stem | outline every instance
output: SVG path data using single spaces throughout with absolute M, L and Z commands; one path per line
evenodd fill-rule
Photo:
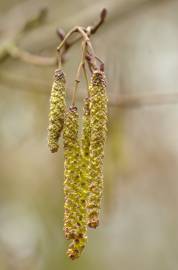
M 66 44 L 68 38 L 75 32 L 79 32 L 83 38 L 86 43 L 86 45 L 90 50 L 90 54 L 92 58 L 92 63 L 94 67 L 94 69 L 98 69 L 97 68 L 96 62 L 95 55 L 92 45 L 88 36 L 86 32 L 88 31 L 85 32 L 82 27 L 78 26 L 77 26 L 72 29 L 72 30 L 68 32 L 60 44 L 57 48 L 58 56 L 59 63 L 58 64 L 60 67 L 61 63 L 61 51 L 62 47 Z
M 57 48 L 57 50 L 59 53 L 61 49 L 65 44 L 67 40 L 73 33 L 77 31 L 78 27 L 75 27 L 71 29 L 66 35 L 62 41 Z
M 63 53 L 62 55 L 61 51 L 62 47 L 64 46 L 64 54 L 75 42 L 69 46 L 67 42 L 68 39 L 73 33 L 78 31 L 78 26 L 77 26 L 73 28 L 66 34 L 66 35 L 61 42 L 57 48 L 58 55 L 57 60 L 58 58 L 58 67 L 61 68 L 62 60 Z M 77 41 L 79 40 L 78 38 Z M 80 38 L 81 40 L 81 37 Z
M 64 33 L 63 29 L 59 29 L 57 30 L 57 34 L 60 38 L 62 41 L 60 45 L 58 46 L 57 50 L 59 51 L 64 45 L 65 43 L 65 47 L 63 53 L 61 55 L 62 58 L 63 56 L 70 48 L 71 47 L 79 41 L 81 40 L 81 37 L 79 37 L 69 43 L 68 44 L 67 40 L 70 36 L 70 35 L 76 31 L 78 27 L 74 27 L 66 36 L 67 37 L 64 37 Z M 95 34 L 96 32 L 104 22 L 107 15 L 107 9 L 105 8 L 104 7 L 101 11 L 99 20 L 94 26 L 90 26 L 86 28 L 86 32 L 88 37 L 91 35 Z M 65 42 L 64 40 L 65 38 Z
M 89 98 L 89 90 L 88 92 L 89 88 L 89 83 L 87 74 L 85 62 L 84 61 L 82 68 L 83 66 L 83 70 L 86 83 L 87 87 L 87 92 Z
M 78 31 L 82 34 L 83 37 L 86 42 L 87 47 L 90 49 L 90 55 L 92 59 L 92 63 L 94 67 L 94 69 L 97 69 L 96 61 L 95 56 L 94 50 L 91 43 L 89 38 L 88 36 L 82 28 L 83 27 L 78 27 Z
M 82 69 L 84 64 L 85 64 L 85 60 L 86 48 L 86 41 L 83 41 L 82 46 L 82 58 L 78 68 L 75 81 L 74 88 L 72 96 L 72 106 L 75 106 L 77 92 L 78 86 L 80 82 L 80 78 L 81 72 Z

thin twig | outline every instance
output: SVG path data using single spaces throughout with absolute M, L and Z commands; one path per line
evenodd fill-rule
M 66 35 L 62 41 L 57 48 L 57 51 L 60 52 L 61 48 L 64 46 L 68 39 L 73 33 L 78 31 L 78 26 L 77 26 L 73 28 L 72 28 Z
M 90 26 L 86 28 L 86 32 L 88 36 L 95 34 L 96 32 L 101 26 L 105 21 L 107 15 L 107 11 L 105 7 L 101 12 L 100 15 L 99 21 L 93 26 Z M 80 36 L 73 40 L 74 41 L 68 42 L 66 39 L 64 49 L 62 53 L 61 52 L 62 63 L 64 58 L 64 57 L 68 50 L 79 41 L 80 41 L 82 37 Z M 63 41 L 65 34 L 63 29 L 57 29 L 57 34 L 61 40 L 62 41 Z
M 90 32 L 91 34 L 95 34 L 96 32 L 104 22 L 106 18 L 107 14 L 107 9 L 105 8 L 103 8 L 100 14 L 100 19 L 96 25 L 92 27 L 91 28 Z
M 76 32 L 80 33 L 83 38 L 85 42 L 87 47 L 89 48 L 90 52 L 91 53 L 89 53 L 92 60 L 91 63 L 92 61 L 92 67 L 93 65 L 94 69 L 98 69 L 97 68 L 96 62 L 95 55 L 92 45 L 88 36 L 85 30 L 84 32 L 84 28 L 77 26 L 72 29 L 72 30 L 68 32 L 62 41 L 57 48 L 58 56 L 59 54 L 58 59 L 59 63 L 58 64 L 59 68 L 61 65 L 61 61 L 62 63 L 61 58 L 62 57 L 61 50 L 63 46 L 65 46 L 66 43 L 68 39 L 72 34 Z
M 85 62 L 84 62 L 82 67 L 83 69 L 85 80 L 86 82 L 87 92 L 89 98 L 89 83 L 87 74 Z
M 72 106 L 75 106 L 76 98 L 77 91 L 79 83 L 80 83 L 80 79 L 81 71 L 85 62 L 85 58 L 86 48 L 87 42 L 85 39 L 82 44 L 82 58 L 78 68 L 75 81 L 74 88 L 72 96 Z
M 83 27 L 78 27 L 78 31 L 82 34 L 83 37 L 86 42 L 86 46 L 89 48 L 90 52 L 90 54 L 92 61 L 91 61 L 94 68 L 95 69 L 97 69 L 96 60 L 94 50 L 91 43 L 89 38 L 87 34 L 82 28 Z

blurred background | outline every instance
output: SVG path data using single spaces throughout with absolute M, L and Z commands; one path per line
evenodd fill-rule
M 178 119 L 178 101 L 175 94 L 169 98 L 178 88 L 178 0 L 89 0 L 64 1 L 60 0 L 0 0 L 0 269 L 5 270 L 93 269 L 152 270 L 178 270 Z M 92 38 L 95 50 L 100 58 L 104 60 L 108 82 L 109 108 L 109 127 L 105 158 L 105 188 L 100 228 L 89 232 L 89 242 L 81 258 L 73 262 L 69 260 L 65 254 L 68 244 L 63 235 L 63 153 L 62 146 L 57 154 L 50 154 L 47 145 L 47 135 L 49 100 L 54 67 L 31 65 L 8 56 L 8 50 L 16 39 L 20 48 L 35 54 L 54 57 L 59 40 L 56 34 L 56 28 L 61 27 L 66 31 L 76 25 L 90 25 L 96 22 L 102 7 L 108 8 L 108 16 L 105 23 Z M 80 59 L 80 48 L 78 44 L 68 52 L 65 66 L 68 82 L 68 93 L 71 93 L 76 69 Z M 82 110 L 81 98 L 85 96 L 85 84 L 80 84 L 78 106 Z

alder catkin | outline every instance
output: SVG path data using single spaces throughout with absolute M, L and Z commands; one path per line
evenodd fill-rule
M 84 105 L 83 124 L 82 133 L 81 144 L 80 175 L 80 180 L 79 178 L 80 186 L 81 190 L 80 195 L 82 202 L 83 215 L 82 218 L 83 222 L 82 223 L 82 229 L 83 233 L 78 238 L 73 240 L 68 249 L 67 254 L 72 260 L 79 258 L 82 252 L 86 245 L 87 241 L 87 205 L 86 205 L 88 197 L 88 187 L 89 183 L 88 174 L 89 154 L 90 138 L 90 123 L 89 102 L 89 98 L 86 98 L 85 101 Z
M 89 87 L 90 99 L 90 127 L 91 131 L 90 140 L 90 147 L 89 176 L 89 194 L 87 206 L 88 214 L 88 226 L 92 228 L 96 228 L 99 224 L 99 214 L 101 205 L 101 201 L 103 192 L 103 169 L 104 147 L 106 139 L 107 125 L 107 106 L 106 83 L 104 73 L 100 71 L 95 71 L 92 77 L 91 82 Z
M 76 107 L 71 107 L 65 116 L 64 123 L 64 130 L 63 134 L 64 140 L 64 159 L 65 157 L 64 166 L 64 216 L 64 230 L 65 236 L 68 240 L 73 238 L 73 242 L 70 245 L 67 253 L 69 257 L 73 259 L 79 257 L 85 245 L 87 238 L 86 234 L 87 230 L 86 198 L 85 180 L 81 175 L 81 151 L 79 142 L 78 137 L 78 113 Z
M 59 146 L 58 144 L 58 140 L 60 136 L 63 129 L 64 121 L 64 115 L 66 107 L 65 98 L 65 76 L 63 71 L 59 69 L 58 68 L 55 72 L 54 77 L 54 81 L 52 87 L 50 101 L 49 123 L 48 130 L 48 144 L 49 148 L 52 153 L 57 152 Z

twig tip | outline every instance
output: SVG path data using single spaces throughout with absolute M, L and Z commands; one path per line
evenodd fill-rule
M 102 21 L 104 21 L 106 17 L 108 12 L 106 8 L 103 8 L 100 14 L 100 17 Z

